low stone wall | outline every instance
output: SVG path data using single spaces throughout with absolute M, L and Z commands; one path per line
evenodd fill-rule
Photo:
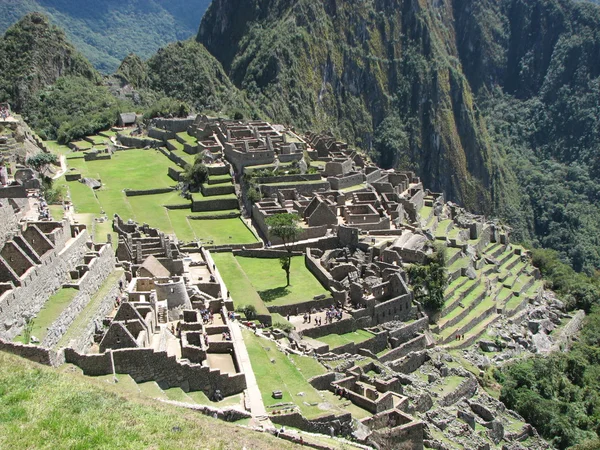
M 288 182 L 290 183 L 297 182 L 310 181 L 314 181 L 321 180 L 321 174 L 317 174 L 293 175 L 270 176 L 264 177 L 258 177 L 253 179 L 254 182 L 259 184 L 268 183 L 284 183 Z
M 142 190 L 134 190 L 128 189 L 124 191 L 127 197 L 139 196 L 150 195 L 161 194 L 173 192 L 176 188 L 156 188 L 158 189 Z
M 280 250 L 264 248 L 264 249 L 238 250 L 233 251 L 234 256 L 247 257 L 254 258 L 277 259 L 281 257 L 289 255 L 290 253 L 285 250 Z M 292 252 L 291 251 L 291 256 L 301 256 L 304 254 L 301 252 Z
M 322 375 L 318 375 L 311 378 L 308 381 L 315 389 L 324 391 L 325 390 L 332 390 L 331 383 L 336 380 L 336 374 L 333 372 L 329 372 Z
M 50 366 L 57 367 L 61 365 L 65 362 L 64 355 L 61 351 L 57 352 L 53 350 L 33 345 L 28 345 L 7 341 L 0 338 L 0 351 L 4 351 L 38 363 Z
M 335 434 L 345 434 L 351 430 L 352 419 L 351 412 L 337 416 L 331 415 L 312 420 L 305 419 L 299 412 L 294 412 L 289 414 L 275 415 L 270 416 L 271 421 L 276 424 L 299 429 L 304 431 L 323 434 L 330 435 L 330 428 L 333 427 Z
M 229 199 L 206 200 L 196 201 L 192 200 L 192 212 L 214 211 L 227 210 L 231 210 L 239 208 L 238 198 L 233 198 Z
M 359 349 L 365 349 L 369 351 L 374 354 L 378 353 L 386 348 L 387 344 L 387 331 L 383 331 L 378 333 L 372 338 L 369 339 L 360 343 L 349 343 L 345 345 L 331 349 L 330 348 L 330 352 L 336 354 L 342 354 L 349 353 L 354 354 L 358 353 Z
M 159 128 L 175 133 L 179 133 L 187 131 L 189 127 L 193 125 L 195 117 L 189 117 L 187 118 L 156 118 L 152 120 L 153 125 Z
M 272 305 L 271 306 L 267 305 L 267 309 L 268 309 L 270 313 L 278 313 L 283 316 L 289 315 L 302 314 L 310 311 L 314 308 L 319 309 L 330 308 L 335 302 L 332 297 L 328 297 L 318 300 L 313 299 L 303 302 L 290 305 L 282 305 L 278 306 Z
M 469 377 L 464 380 L 455 390 L 439 400 L 439 404 L 444 407 L 450 406 L 457 402 L 463 398 L 470 398 L 477 392 L 478 388 L 478 384 L 477 380 L 473 377 Z
M 150 128 L 148 131 L 148 136 L 152 138 L 166 142 L 167 140 L 174 139 L 175 137 L 175 132 L 162 129 L 158 128 Z
M 225 195 L 235 193 L 235 186 L 231 183 L 226 183 L 222 184 L 213 184 L 215 185 L 202 184 L 201 188 L 202 194 L 206 197 L 221 195 Z
M 364 177 L 362 173 L 352 174 L 347 176 L 341 177 L 328 177 L 327 179 L 331 186 L 332 190 L 338 190 L 345 189 L 349 187 L 361 184 L 364 180 Z
M 229 396 L 241 393 L 247 387 L 244 374 L 229 375 L 200 365 L 177 361 L 175 356 L 168 356 L 166 352 L 155 352 L 151 349 L 144 348 L 142 349 L 125 349 L 110 351 L 103 354 L 83 355 L 71 349 L 65 349 L 65 361 L 76 365 L 82 369 L 85 375 L 98 376 L 112 374 L 111 353 L 114 361 L 115 373 L 129 375 L 138 383 L 155 381 L 164 389 L 175 387 L 189 388 L 190 391 L 202 391 L 211 399 L 216 389 L 220 390 L 223 396 Z
M 277 193 L 280 189 L 295 189 L 302 195 L 312 195 L 317 192 L 321 190 L 327 191 L 331 189 L 328 181 L 322 181 L 324 182 L 316 183 L 304 184 L 291 182 L 291 183 L 283 185 L 273 185 L 261 184 L 260 189 L 264 196 L 270 197 Z
M 387 362 L 397 360 L 407 355 L 412 352 L 422 350 L 426 348 L 427 342 L 425 335 L 420 335 L 418 336 L 383 355 L 378 360 L 382 362 Z
M 123 146 L 137 148 L 141 148 L 150 147 L 154 148 L 160 146 L 162 143 L 159 141 L 151 138 L 139 137 L 128 136 L 120 134 L 117 135 L 117 140 L 120 141 Z
M 56 344 L 66 332 L 68 328 L 78 316 L 114 269 L 115 263 L 114 251 L 111 244 L 107 243 L 102 248 L 98 257 L 91 262 L 89 271 L 85 273 L 84 277 L 79 286 L 79 292 L 48 329 L 46 335 L 41 344 L 45 347 L 50 348 Z
M 340 321 L 336 321 L 330 324 L 327 324 L 316 327 L 303 330 L 301 334 L 304 336 L 316 339 L 320 337 L 325 336 L 331 334 L 343 334 L 356 331 L 357 327 L 357 322 L 352 318 L 344 319 Z
M 325 288 L 329 289 L 335 281 L 331 275 L 320 263 L 320 259 L 313 257 L 309 247 L 305 255 L 305 263 L 306 267 Z
M 210 215 L 196 216 L 191 215 L 187 217 L 190 220 L 214 220 L 230 218 L 236 218 L 241 217 L 241 212 L 230 212 L 227 214 L 219 214 L 218 211 L 215 211 L 215 214 Z M 180 208 L 183 209 L 185 208 Z
M 175 181 L 178 182 L 180 181 L 180 177 L 183 172 L 181 171 L 179 171 L 172 167 L 169 167 L 168 170 L 168 176 Z
M 397 346 L 410 340 L 417 334 L 429 328 L 429 321 L 428 317 L 423 317 L 401 328 L 389 332 L 390 341 Z
M 396 360 L 387 364 L 390 368 L 399 373 L 408 374 L 414 372 L 426 362 L 430 359 L 430 358 L 426 351 L 420 351 L 411 353 L 400 360 Z
M 9 186 L 0 188 L 0 198 L 27 198 L 27 191 L 24 186 L 18 185 L 20 186 Z

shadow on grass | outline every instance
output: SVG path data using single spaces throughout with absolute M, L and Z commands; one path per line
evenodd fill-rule
M 265 302 L 270 302 L 275 300 L 279 298 L 287 296 L 290 292 L 287 286 L 280 287 L 258 292 L 261 299 Z

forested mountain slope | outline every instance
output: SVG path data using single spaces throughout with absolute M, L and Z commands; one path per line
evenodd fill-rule
M 211 0 L 21 0 L 0 0 L 0 34 L 28 12 L 39 11 L 49 16 L 53 22 L 65 30 L 70 40 L 93 64 L 100 71 L 110 73 L 117 69 L 121 60 L 132 51 L 147 59 L 162 46 L 168 43 L 188 38 L 195 34 L 203 14 Z
M 465 1 L 363 0 L 313 2 L 309 0 L 215 0 L 205 14 L 197 38 L 221 62 L 233 82 L 269 116 L 307 128 L 329 128 L 373 153 L 383 166 L 417 170 L 426 185 L 473 210 L 498 215 L 513 224 L 519 239 L 555 248 L 578 270 L 592 271 L 600 266 L 599 215 L 599 90 L 600 9 L 592 3 L 563 0 L 469 0 Z

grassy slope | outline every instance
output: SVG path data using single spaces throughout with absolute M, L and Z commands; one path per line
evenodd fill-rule
M 85 382 L 83 377 L 73 374 L 58 373 L 48 368 L 0 352 L 0 448 L 57 448 L 134 449 L 151 448 L 172 449 L 191 448 L 238 449 L 243 447 L 255 449 L 292 448 L 297 447 L 268 435 L 256 433 L 200 415 L 194 412 L 150 401 L 115 394 L 108 386 L 102 387 L 102 383 Z

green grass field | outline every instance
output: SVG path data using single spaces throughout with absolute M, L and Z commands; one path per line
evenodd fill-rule
M 242 268 L 238 263 L 236 258 L 230 253 L 216 253 L 212 255 L 214 260 L 221 275 L 231 294 L 234 304 L 236 308 L 248 305 L 253 305 L 259 314 L 269 314 L 268 310 L 249 279 Z
M 286 287 L 286 276 L 280 265 L 279 259 L 244 258 L 240 257 L 236 258 L 238 263 L 245 273 L 264 302 L 269 305 L 288 305 L 312 300 L 314 296 L 329 293 L 312 274 L 306 267 L 303 256 L 292 257 L 290 280 L 291 285 Z
M 121 393 L 117 386 L 102 380 L 93 380 L 73 372 L 63 373 L 47 367 L 32 363 L 6 353 L 0 353 L 0 448 L 9 449 L 182 449 L 198 448 L 232 450 L 244 447 L 259 450 L 300 448 L 293 444 L 276 438 L 266 433 L 258 433 L 199 414 L 195 411 L 164 404 L 145 398 L 140 394 Z
M 280 403 L 290 402 L 296 404 L 303 415 L 308 418 L 316 418 L 331 412 L 319 408 L 318 404 L 324 401 L 317 390 L 310 385 L 302 372 L 289 360 L 287 356 L 278 350 L 274 342 L 256 336 L 251 332 L 244 329 L 243 334 L 252 365 L 264 403 L 268 412 L 270 406 Z M 283 394 L 283 399 L 274 399 L 271 394 L 273 390 L 281 390 Z M 304 392 L 304 396 L 297 396 L 299 392 Z M 336 412 L 337 408 L 332 411 Z
M 186 219 L 192 214 L 191 209 L 183 210 L 166 210 L 165 205 L 189 203 L 175 191 L 169 193 L 127 197 L 123 189 L 144 190 L 170 187 L 176 184 L 167 174 L 168 167 L 178 168 L 160 152 L 153 150 L 129 150 L 115 153 L 112 160 L 88 161 L 81 159 L 68 159 L 69 167 L 79 170 L 83 176 L 100 179 L 104 186 L 96 191 L 77 181 L 65 182 L 63 177 L 59 182 L 67 186 L 77 214 L 81 222 L 89 226 L 96 225 L 97 229 L 91 230 L 95 238 L 104 241 L 111 227 L 98 226 L 93 220 L 104 212 L 110 219 L 116 212 L 125 220 L 132 219 L 140 223 L 146 223 L 168 234 L 175 233 L 181 241 L 212 241 L 214 245 L 247 244 L 257 242 L 257 239 L 239 218 L 227 218 L 220 220 L 195 221 Z M 210 199 L 235 198 L 235 194 L 224 196 L 209 197 Z
M 318 340 L 328 345 L 329 345 L 330 349 L 336 348 L 350 343 L 355 343 L 357 344 L 365 341 L 373 337 L 373 334 L 365 330 L 356 330 L 358 331 L 342 334 L 332 334 L 328 335 L 318 338 Z

